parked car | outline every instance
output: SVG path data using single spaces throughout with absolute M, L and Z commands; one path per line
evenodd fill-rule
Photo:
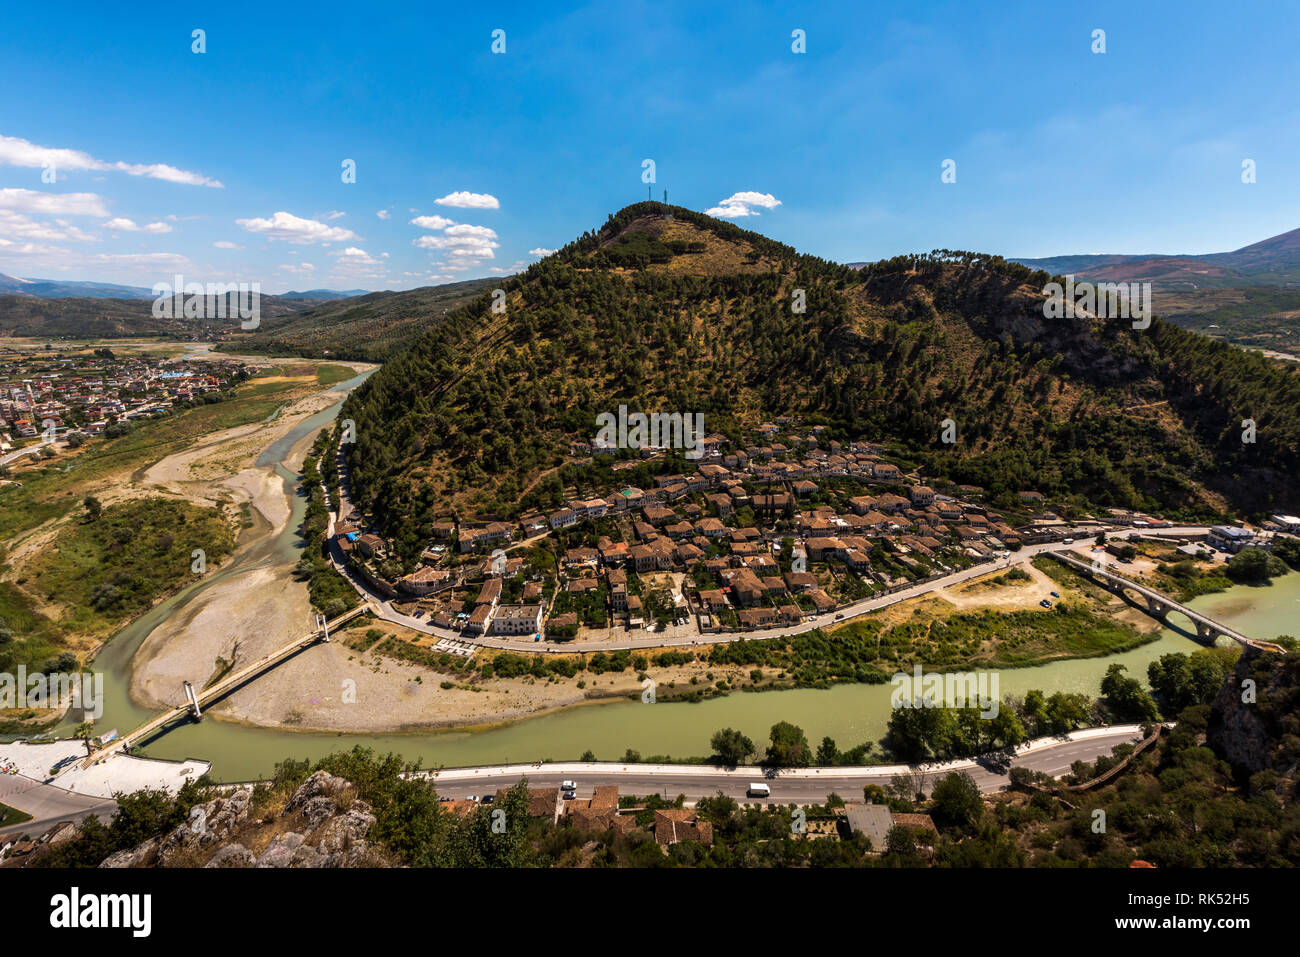
M 1049 594 L 1054 598 L 1059 598 L 1060 594 L 1056 591 L 1052 590 Z
M 1074 538 L 1063 538 L 1063 544 L 1069 545 L 1074 544 Z
M 842 613 L 838 613 L 834 616 L 834 620 L 840 620 L 844 618 L 844 616 Z
M 493 803 L 495 795 L 487 794 L 482 797 L 482 803 Z
M 1046 599 L 1042 599 L 1039 603 L 1042 607 L 1047 608 L 1052 608 L 1052 602 Z
M 561 784 L 561 789 L 566 791 L 575 790 L 577 786 L 575 781 L 563 781 Z

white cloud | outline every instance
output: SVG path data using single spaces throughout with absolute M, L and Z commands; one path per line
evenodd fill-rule
M 410 223 L 419 227 L 432 230 L 443 230 L 450 226 L 455 225 L 455 221 L 438 215 L 424 215 L 412 219 Z
M 97 254 L 90 259 L 95 263 L 118 266 L 152 267 L 172 269 L 190 267 L 192 263 L 185 255 L 177 253 L 161 253 Z
M 325 243 L 354 239 L 358 238 L 354 232 L 342 227 L 331 227 L 316 220 L 300 218 L 284 211 L 278 211 L 270 218 L 257 218 L 237 219 L 236 223 L 250 232 L 266 235 L 269 239 L 286 241 L 294 244 Z
M 450 237 L 476 241 L 483 240 L 494 240 L 498 238 L 496 232 L 490 228 L 465 224 L 457 224 L 448 227 L 444 230 L 444 234 Z
M 498 209 L 500 204 L 497 198 L 489 194 L 481 194 L 462 191 L 457 191 L 435 200 L 438 205 L 475 209 Z
M 166 164 L 134 164 L 99 160 L 80 150 L 43 147 L 20 138 L 0 136 L 0 164 L 33 168 L 53 167 L 56 171 L 69 169 L 103 171 L 116 170 L 135 176 L 143 176 L 186 185 L 202 185 L 222 189 L 223 183 L 196 173 L 179 169 Z
M 722 218 L 735 218 L 761 215 L 753 208 L 773 209 L 782 203 L 770 194 L 750 191 L 744 191 L 735 193 L 723 200 L 716 206 L 705 211 L 706 215 Z
M 325 215 L 324 218 L 328 220 L 334 220 L 345 216 L 346 212 L 334 210 Z
M 390 218 L 390 211 L 386 209 L 382 209 L 378 210 L 376 214 L 378 218 L 385 220 Z
M 136 232 L 144 232 L 152 234 L 163 234 L 171 231 L 173 227 L 163 222 L 156 222 L 140 226 L 130 219 L 123 216 L 109 220 L 103 224 L 104 228 L 115 231 Z
M 25 239 L 54 240 L 71 240 L 85 242 L 96 242 L 98 238 L 86 233 L 63 220 L 56 220 L 52 223 L 37 221 L 21 213 L 0 209 L 0 235 Z
M 6 255 L 41 256 L 55 256 L 69 253 L 69 251 L 60 247 L 48 246 L 29 242 L 19 243 L 0 237 L 0 250 Z
M 529 250 L 529 255 L 540 257 L 548 256 L 554 254 L 556 250 L 540 247 Z
M 1 188 L 0 193 L 0 210 L 57 215 L 78 215 L 102 217 L 109 215 L 102 198 L 95 193 L 50 193 L 17 188 Z
M 374 259 L 364 250 L 357 247 L 348 247 L 342 251 L 331 254 L 336 257 L 342 262 L 348 262 L 371 265 L 380 265 L 379 260 Z
M 215 248 L 237 250 L 244 248 L 230 241 L 216 241 L 212 244 Z
M 492 250 L 499 248 L 499 243 L 477 238 L 468 238 L 425 236 L 413 241 L 418 248 L 444 250 L 449 256 L 467 258 L 493 258 L 494 254 Z
M 293 275 L 301 277 L 304 276 L 309 276 L 314 272 L 316 267 L 310 263 L 303 262 L 296 264 L 283 264 L 279 268 Z
M 330 253 L 336 261 L 329 278 L 346 281 L 367 280 L 382 280 L 387 278 L 387 267 L 382 261 L 383 253 L 378 260 L 359 247 L 348 247 L 340 252 Z
M 412 242 L 419 248 L 445 251 L 447 255 L 446 268 L 455 271 L 463 271 L 486 260 L 494 258 L 494 250 L 500 247 L 495 231 L 487 227 L 464 224 L 451 223 L 443 228 L 443 236 L 420 236 Z M 420 217 L 421 219 L 443 219 L 440 217 Z

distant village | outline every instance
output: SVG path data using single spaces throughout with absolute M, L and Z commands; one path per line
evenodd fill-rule
M 175 360 L 134 355 L 115 355 L 107 348 L 88 352 L 0 352 L 0 455 L 57 440 L 72 443 L 103 433 L 115 424 L 170 413 L 175 406 L 215 393 L 235 379 L 246 377 L 250 371 L 237 362 Z
M 393 556 L 391 543 L 372 531 L 349 505 L 335 532 L 335 545 L 353 572 L 405 613 L 466 636 L 515 636 L 524 641 L 596 639 L 631 630 L 663 633 L 665 641 L 787 627 L 875 595 L 884 595 L 976 564 L 994 562 L 1024 545 L 1063 540 L 1083 527 L 1167 526 L 1161 519 L 1114 508 L 1099 516 L 1063 520 L 1036 489 L 1018 492 L 1014 509 L 990 508 L 980 487 L 945 485 L 903 472 L 876 443 L 828 441 L 824 426 L 803 427 L 792 418 L 759 425 L 743 448 L 733 448 L 723 435 L 705 435 L 693 461 L 659 447 L 623 452 L 580 441 L 570 448 L 570 462 L 606 464 L 613 484 L 597 494 L 576 494 L 553 512 L 525 514 L 516 521 L 439 520 L 415 570 L 403 569 Z M 619 475 L 646 463 L 661 470 L 645 488 L 618 484 Z

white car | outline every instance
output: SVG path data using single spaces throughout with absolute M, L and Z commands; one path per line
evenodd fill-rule
M 575 782 L 571 781 L 563 781 L 561 785 L 561 789 L 568 791 L 576 790 L 577 786 Z

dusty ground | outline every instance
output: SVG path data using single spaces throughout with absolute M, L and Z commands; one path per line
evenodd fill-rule
M 940 589 L 932 594 L 949 602 L 958 612 L 978 608 L 991 608 L 1002 611 L 1029 610 L 1040 608 L 1039 602 L 1044 599 L 1055 602 L 1050 593 L 1061 589 L 1052 579 L 1028 562 L 1017 566 L 1030 574 L 1032 580 L 1013 582 L 1007 585 L 993 585 L 991 580 L 1007 572 L 1003 568 L 968 582 Z
M 576 678 L 537 679 L 530 676 L 495 680 L 472 687 L 465 678 L 431 671 L 372 652 L 361 653 L 336 642 L 315 646 L 264 678 L 241 689 L 212 710 L 218 717 L 256 725 L 306 731 L 376 732 L 487 726 L 532 717 L 557 709 L 642 694 L 642 684 L 634 671 L 596 675 L 581 672 Z M 660 698 L 691 688 L 701 689 L 718 680 L 747 681 L 748 668 L 716 667 L 697 662 L 689 665 L 652 669 Z M 385 635 L 407 631 L 381 621 Z
M 165 707 L 183 703 L 182 681 L 189 680 L 201 688 L 218 673 L 218 658 L 241 665 L 255 660 L 311 630 L 314 622 L 305 584 L 293 579 L 294 561 L 256 564 L 225 577 L 204 591 L 150 634 L 135 655 L 131 687 L 132 699 L 147 707 Z M 168 457 L 145 470 L 136 486 L 153 491 L 161 489 L 194 501 L 248 503 L 257 514 L 256 535 L 245 536 L 225 567 L 234 568 L 249 560 L 250 552 L 281 534 L 291 518 L 290 490 L 271 466 L 255 467 L 254 463 L 262 451 L 308 417 L 338 401 L 339 394 L 322 392 L 295 401 L 272 422 L 223 430 L 200 445 Z M 290 470 L 299 466 L 315 436 L 308 436 L 296 443 L 285 463 Z M 291 670 L 294 662 L 277 671 L 277 679 L 249 686 L 258 688 L 277 685 L 279 672 Z

